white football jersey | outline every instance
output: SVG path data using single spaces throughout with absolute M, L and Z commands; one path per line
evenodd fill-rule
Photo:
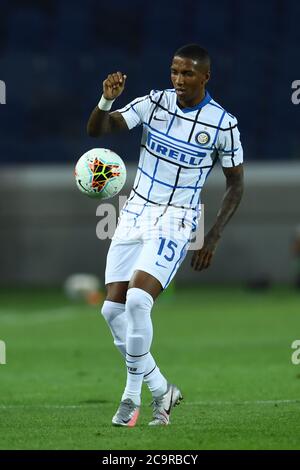
M 201 191 L 206 179 L 218 158 L 223 167 L 233 167 L 243 162 L 243 153 L 236 118 L 225 110 L 213 100 L 207 91 L 203 100 L 195 107 L 182 109 L 178 106 L 176 93 L 174 89 L 168 89 L 162 91 L 152 90 L 149 95 L 135 99 L 125 107 L 119 110 L 126 122 L 129 129 L 139 125 L 143 125 L 140 155 L 137 172 L 133 188 L 125 206 L 123 210 L 139 215 L 139 209 L 129 210 L 135 205 L 160 205 L 164 207 L 180 208 L 190 213 L 199 213 Z

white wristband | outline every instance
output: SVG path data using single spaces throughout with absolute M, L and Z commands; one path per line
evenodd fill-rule
M 111 109 L 112 105 L 115 100 L 116 99 L 109 100 L 107 99 L 102 95 L 100 100 L 98 104 L 98 108 L 103 111 L 109 111 Z

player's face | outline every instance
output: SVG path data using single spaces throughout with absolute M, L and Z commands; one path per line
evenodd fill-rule
M 181 105 L 191 107 L 196 105 L 203 99 L 205 86 L 208 80 L 210 75 L 209 71 L 202 70 L 197 61 L 191 59 L 174 56 L 171 67 L 171 79 L 179 101 Z

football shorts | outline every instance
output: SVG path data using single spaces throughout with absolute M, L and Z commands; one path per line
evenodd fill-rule
M 183 222 L 182 215 L 175 212 L 167 214 L 156 213 L 146 207 L 142 214 L 137 217 L 134 213 L 123 212 L 113 238 L 108 252 L 107 259 L 105 277 L 105 285 L 114 282 L 129 281 L 136 270 L 141 270 L 155 277 L 160 283 L 163 289 L 167 287 L 175 275 L 178 269 L 185 257 L 189 246 L 192 229 L 191 224 Z

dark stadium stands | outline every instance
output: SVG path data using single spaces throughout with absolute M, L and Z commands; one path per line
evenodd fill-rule
M 27 0 L 2 0 L 0 22 L 0 79 L 7 83 L 7 105 L 0 107 L 0 153 L 2 162 L 59 162 L 74 161 L 84 150 L 100 144 L 86 136 L 86 122 L 101 93 L 103 79 L 110 71 L 121 70 L 128 74 L 126 93 L 117 101 L 120 107 L 135 97 L 146 94 L 152 88 L 170 87 L 169 66 L 172 54 L 177 47 L 189 42 L 198 42 L 208 49 L 212 57 L 212 78 L 208 88 L 213 97 L 238 118 L 247 160 L 299 159 L 299 109 L 291 101 L 291 82 L 300 78 L 299 55 L 300 28 L 298 24 L 300 5 L 298 1 L 271 0 L 247 2 L 236 0 L 223 0 L 173 2 L 153 0 L 143 2 L 143 9 L 139 0 L 106 2 L 97 0 L 74 1 L 68 0 Z M 135 136 L 140 131 L 136 130 L 121 137 L 107 137 L 101 141 L 101 146 L 110 146 L 130 160 L 137 159 L 138 141 Z

